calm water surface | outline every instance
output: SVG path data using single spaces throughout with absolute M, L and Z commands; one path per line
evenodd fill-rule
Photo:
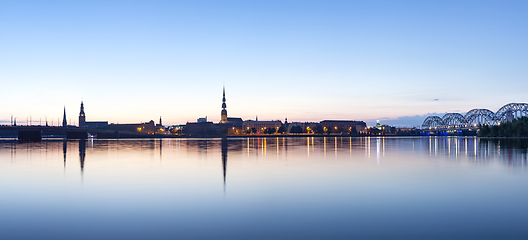
M 53 141 L 47 140 L 37 143 L 21 143 L 0 139 L 0 239 L 28 238 L 39 239 L 151 239 L 155 238 L 186 239 L 528 239 L 528 177 L 527 160 L 528 140 L 486 140 L 475 138 L 359 138 L 339 137 L 311 138 L 195 139 Z

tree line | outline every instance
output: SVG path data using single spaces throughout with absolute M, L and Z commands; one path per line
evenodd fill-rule
M 509 122 L 502 123 L 499 125 L 492 126 L 484 125 L 479 127 L 478 135 L 481 137 L 528 137 L 528 117 L 522 117 L 520 118 L 516 118 Z

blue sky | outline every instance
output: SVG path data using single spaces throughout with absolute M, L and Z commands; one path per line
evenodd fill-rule
M 215 123 L 220 119 L 222 83 L 226 85 L 228 114 L 246 119 L 256 117 L 266 120 L 287 118 L 291 121 L 319 121 L 325 119 L 343 119 L 364 120 L 372 125 L 379 118 L 383 123 L 416 126 L 430 113 L 466 112 L 473 108 L 487 108 L 493 111 L 510 102 L 527 102 L 528 52 L 528 1 L 298 1 L 4 1 L 0 1 L 0 79 L 2 86 L 0 120 L 8 121 L 12 113 L 22 123 L 30 114 L 33 120 L 61 117 L 63 105 L 72 119 L 76 121 L 81 100 L 85 101 L 87 120 L 107 120 L 120 123 L 156 120 L 162 115 L 165 124 L 180 124 L 206 116 Z

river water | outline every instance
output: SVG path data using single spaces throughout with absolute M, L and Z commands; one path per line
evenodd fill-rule
M 253 239 L 528 239 L 528 197 L 527 140 L 486 139 L 454 137 L 389 138 L 311 137 L 279 138 L 205 139 L 88 140 L 84 141 L 46 140 L 34 143 L 20 143 L 10 140 L 0 140 L 0 239 Z

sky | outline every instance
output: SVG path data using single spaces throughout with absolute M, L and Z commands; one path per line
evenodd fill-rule
M 30 115 L 33 122 L 62 118 L 64 106 L 73 123 L 77 123 L 80 102 L 84 101 L 87 121 L 107 120 L 114 123 L 132 123 L 163 119 L 163 125 L 182 124 L 207 116 L 209 121 L 220 121 L 222 88 L 225 83 L 228 115 L 245 119 L 303 121 L 320 121 L 326 119 L 361 120 L 372 126 L 379 119 L 381 123 L 402 126 L 420 126 L 426 116 L 451 112 L 463 113 L 475 108 L 485 108 L 495 111 L 510 102 L 528 102 L 526 91 L 528 84 L 528 1 L 308 1 L 271 1 L 8 1 L 0 1 L 0 121 L 9 123 L 12 114 L 22 124 Z

